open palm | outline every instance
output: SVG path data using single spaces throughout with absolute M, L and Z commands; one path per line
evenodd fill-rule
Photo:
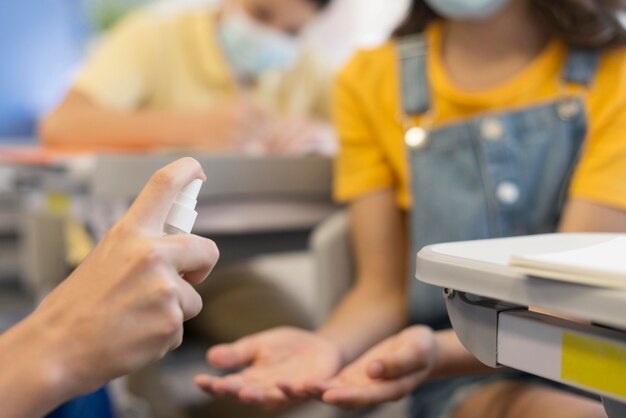
M 432 330 L 422 327 L 412 327 L 378 344 L 345 368 L 334 378 L 327 380 L 310 381 L 306 388 L 310 395 L 321 399 L 325 402 L 349 408 L 360 408 L 369 407 L 382 403 L 397 400 L 408 394 L 428 377 L 432 368 L 435 348 Z
M 241 339 L 233 344 L 218 345 L 207 353 L 208 362 L 215 367 L 226 370 L 244 367 L 242 371 L 222 377 L 204 375 L 196 377 L 196 383 L 204 390 L 216 396 L 233 396 L 244 402 L 254 404 L 267 408 L 283 407 L 293 401 L 278 387 L 278 383 L 300 386 L 306 381 L 314 379 L 328 379 L 336 373 L 340 366 L 340 353 L 335 345 L 314 333 L 293 328 L 278 328 Z

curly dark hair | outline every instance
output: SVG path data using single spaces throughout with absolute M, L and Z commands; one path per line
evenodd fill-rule
M 621 45 L 626 45 L 626 29 L 619 23 L 614 10 L 626 10 L 626 0 L 530 0 L 533 8 L 541 19 L 560 37 L 568 44 L 572 46 L 594 48 L 602 48 Z M 399 36 L 422 32 L 432 20 L 440 18 L 423 0 L 413 0 L 408 16 L 396 31 L 394 35 Z

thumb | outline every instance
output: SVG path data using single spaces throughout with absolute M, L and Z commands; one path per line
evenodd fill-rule
M 367 368 L 368 376 L 373 379 L 386 379 L 391 380 L 400 378 L 406 375 L 426 370 L 432 362 L 432 353 L 428 344 L 427 345 L 417 329 L 415 332 L 406 332 L 398 336 L 398 344 L 387 353 L 369 364 Z
M 195 179 L 200 179 L 206 181 L 206 177 L 199 162 L 193 158 L 187 157 L 178 160 L 160 169 L 153 175 L 128 210 L 124 218 L 133 226 L 151 228 L 156 234 L 161 234 L 165 220 L 176 197 L 183 187 Z
M 218 345 L 209 350 L 207 354 L 207 359 L 209 363 L 215 367 L 222 369 L 232 369 L 244 367 L 253 361 L 256 353 L 256 348 L 251 338 L 244 338 L 234 343 Z

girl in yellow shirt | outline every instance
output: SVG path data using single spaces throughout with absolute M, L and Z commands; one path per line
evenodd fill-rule
M 208 358 L 217 366 L 251 365 L 241 373 L 222 379 L 200 377 L 197 382 L 212 393 L 236 395 L 243 400 L 270 406 L 310 396 L 347 407 L 367 407 L 414 393 L 411 415 L 419 418 L 604 417 L 600 404 L 550 388 L 540 381 L 518 373 L 463 377 L 482 370 L 450 329 L 440 290 L 411 280 L 414 255 L 422 246 L 438 242 L 561 231 L 626 231 L 626 64 L 625 35 L 608 5 L 622 2 L 563 0 L 414 0 L 407 20 L 391 42 L 377 49 L 359 53 L 338 77 L 334 108 L 342 148 L 337 161 L 336 196 L 348 205 L 355 252 L 357 282 L 326 324 L 316 333 L 279 329 L 211 350 Z M 374 345 L 409 323 L 419 324 Z

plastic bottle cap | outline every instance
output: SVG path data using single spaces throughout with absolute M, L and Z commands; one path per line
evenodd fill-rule
M 185 233 L 190 233 L 197 217 L 197 213 L 195 210 L 199 193 L 203 183 L 201 179 L 196 179 L 183 188 L 178 194 L 175 201 L 172 206 L 168 215 L 165 224 Z

